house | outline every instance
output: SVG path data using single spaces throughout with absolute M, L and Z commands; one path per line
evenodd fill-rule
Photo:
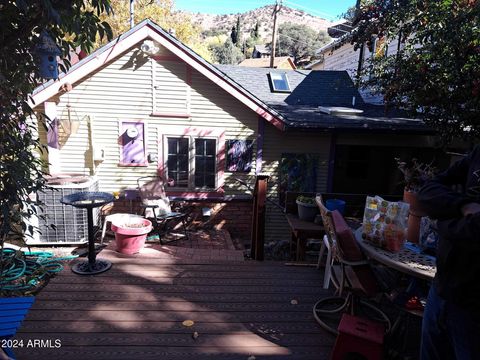
M 252 58 L 269 58 L 271 53 L 269 46 L 263 45 L 255 45 L 254 48 L 252 55 Z
M 40 155 L 50 163 L 48 173 L 80 173 L 98 177 L 100 191 L 134 191 L 138 177 L 159 174 L 169 179 L 168 195 L 196 206 L 212 208 L 218 224 L 226 227 L 238 237 L 250 238 L 251 194 L 235 179 L 241 179 L 251 184 L 256 173 L 270 174 L 268 195 L 274 200 L 290 189 L 321 191 L 385 193 L 392 192 L 396 178 L 394 156 L 427 156 L 434 141 L 433 132 L 420 121 L 363 102 L 346 71 L 306 71 L 212 65 L 153 22 L 145 20 L 124 34 L 80 61 L 67 72 L 37 88 L 32 95 L 32 103 L 40 121 L 49 122 L 49 131 L 38 125 L 38 134 L 43 144 L 48 144 L 49 153 Z M 269 204 L 267 211 L 266 240 L 289 239 L 289 233 L 285 220 L 279 210 Z M 126 206 L 127 202 L 120 199 L 115 206 Z
M 239 66 L 251 67 L 270 68 L 270 57 L 265 57 L 263 58 L 256 58 L 246 59 L 241 62 Z M 282 57 L 274 57 L 274 68 L 283 69 L 295 70 L 296 68 L 292 58 L 287 56 Z
M 363 52 L 358 49 L 354 50 L 354 45 L 350 43 L 350 34 L 353 29 L 351 22 L 345 20 L 341 20 L 327 29 L 328 34 L 332 37 L 332 41 L 316 51 L 316 57 L 319 59 L 306 66 L 305 69 L 312 70 L 343 70 L 348 72 L 352 79 L 356 79 L 359 69 L 363 69 L 367 61 L 373 57 L 382 56 L 389 54 L 395 54 L 398 50 L 399 44 L 398 39 L 386 39 L 386 37 L 374 39 L 371 47 L 365 46 Z M 383 100 L 382 96 L 372 94 L 366 89 L 361 89 L 360 92 L 365 101 L 374 104 L 381 104 Z

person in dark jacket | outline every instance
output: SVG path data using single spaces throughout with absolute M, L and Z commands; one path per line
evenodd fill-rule
M 421 360 L 446 359 L 471 360 L 480 359 L 480 148 L 478 144 L 469 155 L 454 164 L 448 169 L 425 184 L 419 192 L 418 196 L 421 206 L 430 217 L 436 219 L 440 239 L 437 251 L 437 272 L 429 293 L 423 319 L 422 329 Z

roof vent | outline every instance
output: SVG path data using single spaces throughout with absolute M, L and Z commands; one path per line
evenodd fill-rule
M 344 107 L 326 106 L 320 106 L 319 108 L 320 112 L 327 114 L 334 115 L 358 115 L 363 113 L 364 111 L 359 109 L 353 108 Z

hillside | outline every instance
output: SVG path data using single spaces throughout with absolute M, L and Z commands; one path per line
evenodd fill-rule
M 273 25 L 272 15 L 274 6 L 271 5 L 262 7 L 243 13 L 218 15 L 199 13 L 186 13 L 191 17 L 193 21 L 201 27 L 206 34 L 229 34 L 237 19 L 240 16 L 243 34 L 248 36 L 258 20 L 260 27 L 260 36 L 265 39 L 270 39 L 271 35 L 271 29 Z M 322 30 L 326 31 L 327 27 L 332 23 L 325 19 L 311 15 L 303 11 L 283 6 L 278 18 L 280 23 L 289 22 L 296 24 L 304 24 L 312 28 L 316 31 Z

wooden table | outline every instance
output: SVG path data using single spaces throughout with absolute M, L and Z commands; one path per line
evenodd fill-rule
M 402 249 L 398 252 L 393 252 L 379 248 L 367 242 L 362 239 L 362 228 L 360 227 L 355 232 L 355 237 L 359 245 L 367 256 L 391 268 L 415 277 L 430 281 L 434 278 L 436 271 L 436 261 L 435 257 L 427 255 L 421 253 L 417 245 L 410 243 L 406 243 Z
M 297 215 L 291 214 L 286 214 L 287 220 L 291 229 L 291 243 L 290 250 L 292 250 L 292 244 L 296 242 L 296 261 L 303 260 L 305 255 L 305 248 L 306 240 L 310 238 L 318 239 L 322 239 L 324 233 L 324 229 L 323 225 L 315 224 L 314 222 L 310 222 L 304 221 L 299 219 Z

